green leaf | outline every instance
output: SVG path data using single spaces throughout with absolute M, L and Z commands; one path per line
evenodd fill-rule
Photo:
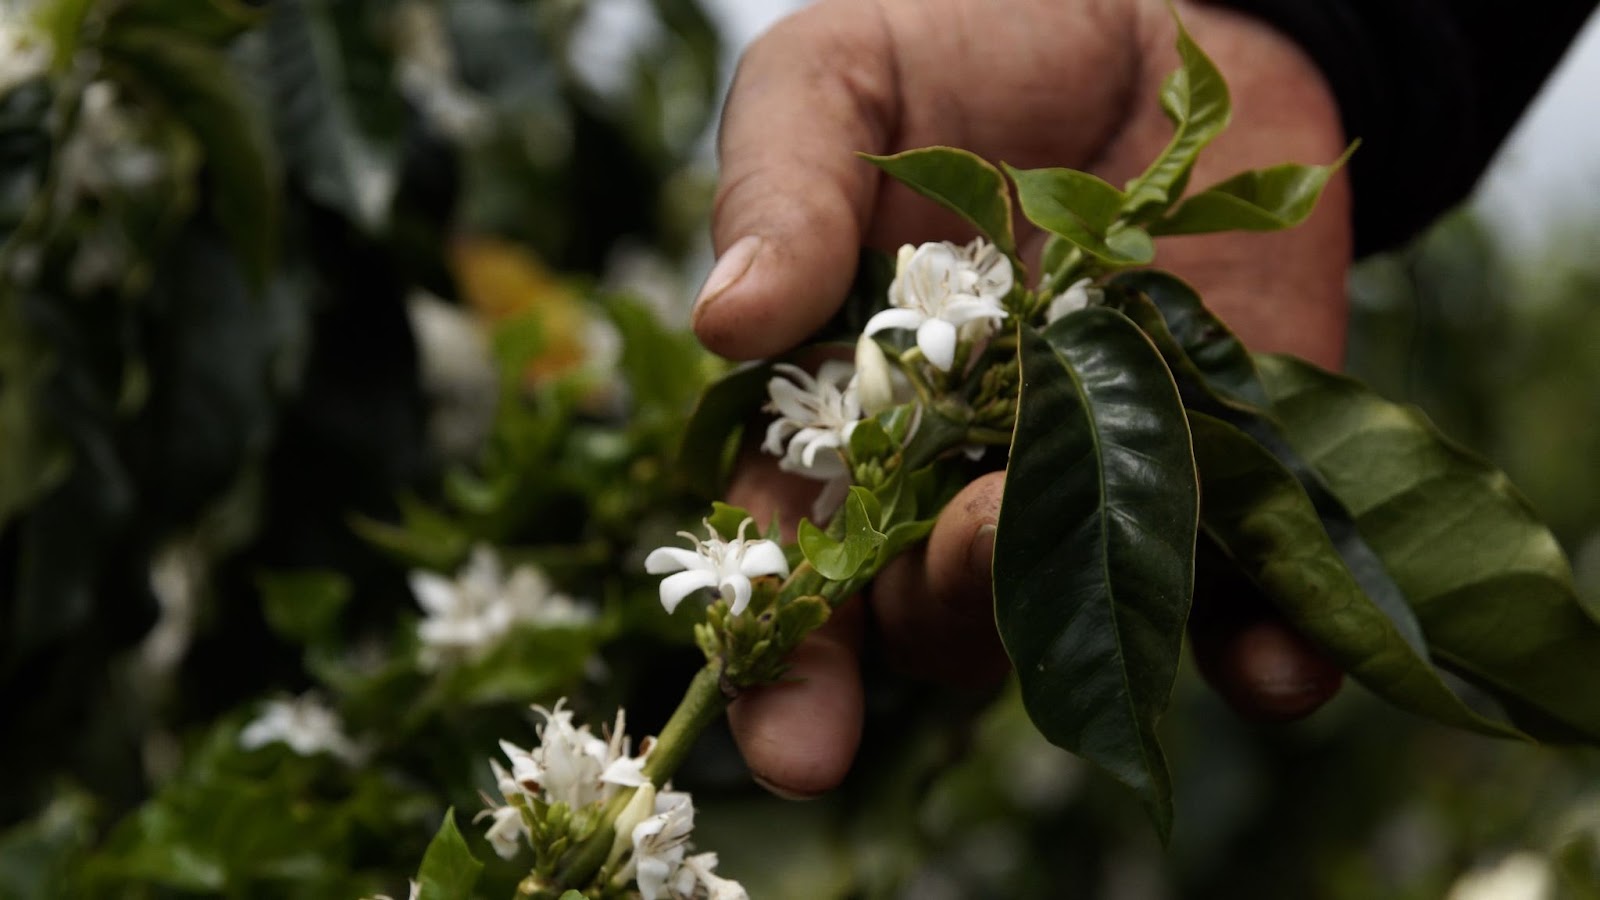
M 1013 235 L 1011 200 L 1003 177 L 993 165 L 966 150 L 937 146 L 912 150 L 889 156 L 860 155 L 918 193 L 935 201 L 965 218 L 1009 257 L 1016 257 L 1016 243 Z
M 279 162 L 269 141 L 262 116 L 223 54 L 197 40 L 154 27 L 128 27 L 112 33 L 102 47 L 108 68 L 163 106 L 193 134 L 204 153 L 212 210 L 255 283 L 264 284 L 276 254 L 279 210 Z
M 1066 168 L 1051 168 L 1024 170 L 1006 166 L 1006 171 L 1017 186 L 1018 198 L 1025 216 L 1034 224 L 1104 262 L 1122 266 L 1147 264 L 1154 258 L 1154 249 L 1147 236 L 1136 228 L 1113 228 L 1126 200 L 1123 193 L 1094 175 Z
M 1600 692 L 1593 689 L 1594 660 L 1600 659 L 1600 610 L 1581 605 L 1559 543 L 1502 473 L 1438 433 L 1419 411 L 1386 401 L 1358 383 L 1289 357 L 1257 356 L 1258 366 L 1290 442 L 1318 471 L 1352 514 L 1362 536 L 1377 552 L 1414 609 L 1438 662 L 1503 700 L 1516 723 L 1542 739 L 1570 739 L 1574 734 L 1600 740 Z
M 348 578 L 338 572 L 319 570 L 296 571 L 262 572 L 256 578 L 262 596 L 263 608 L 269 625 L 280 635 L 302 644 L 314 644 L 334 637 L 339 615 L 352 594 Z
M 236 0 L 139 0 L 115 7 L 107 24 L 108 32 L 128 27 L 155 27 L 181 31 L 210 44 L 222 44 L 261 21 L 264 12 Z
M 562 894 L 559 900 L 586 900 L 586 898 L 579 892 L 575 890 L 568 890 Z
M 1352 518 L 1314 470 L 1290 445 L 1267 409 L 1267 396 L 1249 352 L 1231 331 L 1207 309 L 1191 287 L 1167 273 L 1146 271 L 1122 274 L 1110 282 L 1107 293 L 1108 303 L 1134 320 L 1158 347 L 1173 373 L 1186 406 L 1217 417 L 1240 429 L 1271 452 L 1296 478 L 1312 500 L 1327 535 L 1367 596 L 1384 611 L 1418 655 L 1428 656 L 1421 627 L 1393 579 L 1356 529 Z
M 767 384 L 772 376 L 772 363 L 762 362 L 736 368 L 704 390 L 684 429 L 684 436 L 680 446 L 678 468 L 691 490 L 703 497 L 721 496 L 726 475 L 731 464 L 736 442 L 746 423 L 757 411 L 767 397 Z
M 438 831 L 426 851 L 417 876 L 419 900 L 459 900 L 470 897 L 483 866 L 470 852 L 456 825 L 453 808 L 448 810 Z
M 1027 712 L 1047 739 L 1096 763 L 1139 794 L 1164 839 L 1171 829 L 1171 784 L 1155 727 L 1170 697 L 1191 597 L 1198 509 L 1197 484 L 1187 426 L 1175 386 L 1154 348 L 1129 320 L 1112 310 L 1094 306 L 1057 322 L 1043 334 L 1021 325 L 1022 394 L 995 545 L 995 599 L 998 628 L 1018 673 Z
M 605 309 L 616 325 L 622 341 L 621 367 L 632 395 L 634 417 L 641 419 L 667 420 L 675 426 L 694 405 L 703 382 L 701 362 L 708 356 L 685 328 L 668 329 L 654 313 L 639 303 L 619 296 L 606 298 Z
M 851 487 L 841 512 L 842 520 L 841 536 L 836 539 L 806 520 L 802 520 L 799 527 L 798 541 L 806 559 L 818 573 L 833 581 L 846 581 L 856 576 L 872 563 L 887 537 L 874 527 L 881 512 L 878 499 L 862 487 Z
M 1145 221 L 1165 210 L 1182 194 L 1197 158 L 1204 147 L 1227 127 L 1231 114 L 1231 103 L 1226 82 L 1211 61 L 1193 41 L 1181 23 L 1177 22 L 1177 48 L 1183 64 L 1164 81 L 1160 95 L 1162 108 L 1176 129 L 1168 145 L 1146 171 L 1127 184 L 1123 212 L 1134 221 Z
M 733 540 L 738 534 L 741 526 L 746 519 L 752 519 L 751 514 L 744 508 L 717 501 L 713 501 L 713 513 L 707 518 L 707 522 L 718 534 L 723 540 Z
M 1155 236 L 1197 234 L 1236 230 L 1263 232 L 1282 230 L 1298 225 L 1309 216 L 1333 174 L 1346 163 L 1356 145 L 1352 144 L 1338 160 L 1326 166 L 1287 164 L 1241 173 L 1185 199 L 1165 217 L 1151 224 L 1149 231 Z
M 897 451 L 898 445 L 893 441 L 881 422 L 876 418 L 869 418 L 860 421 L 852 431 L 848 443 L 849 457 L 854 464 L 870 460 L 887 460 Z
M 273 130 L 292 178 L 316 201 L 337 212 L 369 234 L 380 232 L 388 223 L 399 167 L 399 142 L 407 115 L 405 106 L 392 85 L 393 60 L 374 34 L 365 5 L 332 0 L 284 0 L 274 3 L 263 27 L 264 71 L 271 104 Z
M 1189 419 L 1202 486 L 1202 526 L 1273 603 L 1287 621 L 1375 694 L 1408 711 L 1455 726 L 1499 736 L 1518 736 L 1515 731 L 1478 716 L 1457 697 L 1384 612 L 1365 594 L 1334 548 L 1311 501 L 1294 476 L 1263 447 L 1239 429 L 1204 414 L 1192 413 Z

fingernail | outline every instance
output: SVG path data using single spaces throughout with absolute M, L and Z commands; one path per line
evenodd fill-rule
M 815 799 L 821 795 L 815 794 L 801 794 L 778 786 L 758 775 L 752 774 L 752 778 L 756 783 L 769 792 L 783 799 L 794 801 L 807 801 Z
M 993 523 L 985 523 L 978 528 L 969 546 L 967 560 L 970 572 L 975 584 L 989 584 L 992 578 L 993 553 L 997 526 Z
M 749 235 L 738 240 L 721 255 L 713 267 L 694 303 L 694 314 L 698 315 L 700 311 L 734 286 L 750 269 L 763 243 L 758 235 Z

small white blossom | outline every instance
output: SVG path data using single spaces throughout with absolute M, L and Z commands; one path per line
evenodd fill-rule
M 241 730 L 238 740 L 241 747 L 250 751 L 274 743 L 285 743 L 297 754 L 304 756 L 327 753 L 350 763 L 358 762 L 362 753 L 345 733 L 338 714 L 327 707 L 313 694 L 308 693 L 292 700 L 276 699 L 267 701 L 260 715 Z
M 1047 325 L 1073 312 L 1086 308 L 1089 304 L 1101 291 L 1089 287 L 1092 279 L 1086 277 L 1075 282 L 1052 300 L 1047 309 L 1046 316 Z
M 770 575 L 789 576 L 789 567 L 781 547 L 773 541 L 761 539 L 747 540 L 744 535 L 754 520 L 746 518 L 739 527 L 738 538 L 725 542 L 708 521 L 704 522 L 710 537 L 702 542 L 686 531 L 678 533 L 694 544 L 691 550 L 663 546 L 654 550 L 645 559 L 646 571 L 651 574 L 671 574 L 660 584 L 660 600 L 669 614 L 691 593 L 704 588 L 716 589 L 730 604 L 730 611 L 737 616 L 747 607 L 753 591 L 752 578 Z
M 683 862 L 694 823 L 694 810 L 691 796 L 686 793 L 663 790 L 656 794 L 655 814 L 636 825 L 632 831 L 633 854 L 630 862 L 643 900 L 655 900 L 669 896 L 668 889 Z
M 685 858 L 674 881 L 673 889 L 676 896 L 686 898 L 695 896 L 696 885 L 704 887 L 706 900 L 750 900 L 747 891 L 736 881 L 718 876 L 713 872 L 718 863 L 717 853 L 707 852 Z
M 585 625 L 594 620 L 595 611 L 554 590 L 542 572 L 532 565 L 519 565 L 505 578 L 499 558 L 490 547 L 479 545 L 453 581 L 427 571 L 412 571 L 409 584 L 426 616 L 417 629 L 423 648 L 423 664 L 432 668 L 451 658 L 478 658 L 497 645 L 514 626 L 522 623 L 556 627 Z
M 102 197 L 151 189 L 167 174 L 168 163 L 161 153 L 146 140 L 146 130 L 137 113 L 121 103 L 118 86 L 107 79 L 90 83 L 84 90 L 76 127 L 61 148 L 61 185 L 57 202 L 67 207 L 86 195 Z
M 780 458 L 780 469 L 820 480 L 829 480 L 847 472 L 842 452 L 862 416 L 856 392 L 854 365 L 838 360 L 831 360 L 822 364 L 815 377 L 794 365 L 778 364 L 773 369 L 780 375 L 768 381 L 769 403 L 763 408 L 778 415 L 769 427 L 761 449 Z
M 528 831 L 519 810 L 511 805 L 497 805 L 481 812 L 477 818 L 487 816 L 493 820 L 485 833 L 485 838 L 497 854 L 503 859 L 511 859 L 517 854 Z
M 896 276 L 888 291 L 891 308 L 875 314 L 863 330 L 867 336 L 888 329 L 915 329 L 917 345 L 931 364 L 945 372 L 953 366 L 956 346 L 961 337 L 982 337 L 1007 314 L 1002 303 L 1013 287 L 1014 277 L 1009 259 L 992 244 L 980 238 L 963 247 L 949 242 L 926 243 L 916 247 L 904 244 L 899 251 Z
M 411 0 L 399 6 L 394 16 L 397 51 L 395 81 L 400 91 L 419 111 L 424 119 L 441 134 L 460 141 L 471 141 L 481 137 L 491 123 L 489 108 L 484 98 L 470 90 L 457 77 L 454 57 L 440 12 L 430 3 Z

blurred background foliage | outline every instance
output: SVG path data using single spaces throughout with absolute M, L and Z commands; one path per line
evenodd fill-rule
M 727 50 L 711 17 L 693 0 L 272 0 L 53 0 L 0 10 L 0 608 L 0 897 L 400 896 L 446 806 L 475 812 L 497 738 L 533 742 L 528 703 L 568 695 L 594 721 L 626 702 L 636 734 L 660 727 L 697 662 L 685 624 L 662 615 L 638 558 L 701 513 L 672 463 L 679 428 L 700 387 L 721 370 L 682 329 L 713 178 L 703 150 Z M 726 733 L 709 733 L 680 778 L 701 805 L 699 842 L 757 897 L 1346 898 L 1600 897 L 1600 757 L 1495 743 L 1409 721 L 1350 689 L 1329 709 L 1294 727 L 1241 724 L 1188 673 L 1167 723 L 1179 795 L 1178 834 L 1165 852 L 1116 787 L 1036 738 L 1012 695 L 964 696 L 898 681 L 869 659 L 869 726 L 861 760 L 844 789 L 811 804 L 787 804 L 753 788 Z M 1351 368 L 1390 396 L 1409 400 L 1510 472 L 1567 544 L 1589 597 L 1600 589 L 1600 261 L 1591 254 L 1512 260 L 1470 214 L 1456 215 L 1404 252 L 1366 262 L 1353 281 Z M 580 622 L 521 624 L 484 655 L 442 667 L 423 662 L 408 571 L 454 572 L 483 544 L 512 566 L 533 566 L 596 613 Z M 265 700 L 315 690 L 356 737 L 360 760 L 239 741 Z M 475 854 L 490 863 L 483 895 L 508 896 L 519 874 L 469 831 Z

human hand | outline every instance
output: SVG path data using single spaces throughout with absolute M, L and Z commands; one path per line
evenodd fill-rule
M 1160 0 L 823 0 L 781 23 L 747 51 L 731 91 L 721 133 L 722 181 L 711 226 L 719 259 L 693 312 L 696 333 L 712 350 L 739 360 L 775 355 L 802 341 L 834 313 L 849 287 L 859 245 L 884 248 L 969 234 L 962 221 L 886 179 L 852 152 L 888 153 L 931 144 L 950 144 L 1020 167 L 1062 165 L 1089 170 L 1116 184 L 1138 174 L 1169 140 L 1170 128 L 1154 101 L 1161 79 L 1177 65 L 1171 16 Z M 1348 187 L 1341 173 L 1327 189 L 1318 211 L 1298 229 L 1270 235 L 1221 235 L 1164 239 L 1159 246 L 1160 264 L 1189 280 L 1254 350 L 1293 352 L 1325 366 L 1337 366 L 1344 346 L 1344 279 L 1350 258 Z M 890 659 L 907 672 L 967 683 L 994 683 L 1006 667 L 993 623 L 988 576 L 1002 484 L 999 473 L 973 481 L 944 511 L 925 548 L 886 567 L 871 590 L 871 613 Z M 1192 181 L 1200 187 L 1244 169 L 1287 161 L 1326 163 L 1344 148 L 1337 110 L 1318 71 L 1292 43 L 1254 19 L 1201 5 L 1179 4 L 1185 25 L 1227 78 L 1233 95 L 1233 126 L 1203 154 Z M 795 652 L 795 681 L 748 692 L 729 711 L 735 735 L 757 779 L 783 794 L 810 795 L 835 786 L 848 769 L 860 736 L 862 702 L 857 659 L 866 615 L 854 601 Z M 1194 644 L 1202 669 L 1230 702 L 1247 713 L 1286 718 L 1310 712 L 1337 689 L 1339 673 L 1282 623 L 1229 609 L 1226 596 L 1199 599 Z M 806 510 L 817 483 L 780 474 L 770 459 L 749 459 L 736 473 L 729 497 L 758 516 Z M 1042 234 L 1023 239 L 1024 258 L 1037 258 Z

